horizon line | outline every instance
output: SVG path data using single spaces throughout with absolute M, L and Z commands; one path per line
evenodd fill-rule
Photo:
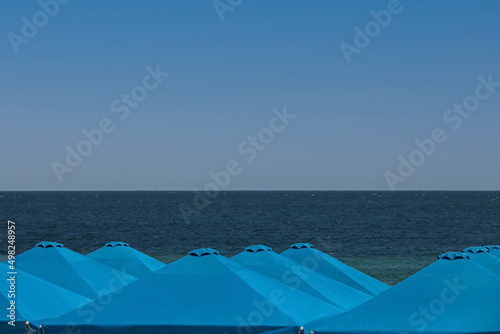
M 275 189 L 271 190 L 259 189 L 232 189 L 226 190 L 209 191 L 218 193 L 227 192 L 472 192 L 500 192 L 500 189 L 496 190 L 466 189 L 432 189 L 427 190 L 417 189 L 404 189 L 398 190 L 382 189 L 339 189 L 335 190 L 313 189 Z M 202 190 L 177 190 L 173 189 L 155 190 L 139 189 L 141 190 L 133 189 L 126 190 L 108 189 L 93 189 L 89 190 L 83 189 L 76 189 L 62 190 L 0 190 L 0 192 L 206 192 Z

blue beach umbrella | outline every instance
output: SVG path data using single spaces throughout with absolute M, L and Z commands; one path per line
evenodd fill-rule
M 489 249 L 490 254 L 491 254 L 499 258 L 500 258 L 500 245 L 487 245 L 489 246 L 484 246 Z
M 314 297 L 334 305 L 344 310 L 348 310 L 363 303 L 373 297 L 362 292 L 301 265 L 273 251 L 270 247 L 261 245 L 246 247 L 244 251 L 231 258 L 234 261 L 238 263 L 272 278 L 293 288 L 309 294 Z
M 43 323 L 46 334 L 57 333 L 62 330 L 67 323 L 73 323 L 80 334 L 128 333 L 132 334 L 169 333 L 205 333 L 209 334 L 222 333 L 236 334 L 249 333 L 299 333 L 301 326 L 323 317 L 342 314 L 337 308 L 312 297 L 235 263 L 221 255 L 217 251 L 208 248 L 195 250 L 179 260 L 125 287 L 121 293 L 114 295 L 112 301 L 99 312 L 94 312 L 91 317 L 84 317 L 80 315 L 93 307 L 87 306 Z
M 490 254 L 490 249 L 486 247 L 480 247 L 474 246 L 476 247 L 469 247 L 464 249 L 463 252 L 466 253 L 471 260 L 480 265 L 486 269 L 500 276 L 500 258 Z
M 30 274 L 74 292 L 89 298 L 94 299 L 105 295 L 116 290 L 120 290 L 126 285 L 136 280 L 136 278 L 98 262 L 66 248 L 61 244 L 53 242 L 41 242 L 31 249 L 21 254 L 16 258 L 17 262 L 17 268 Z
M 321 321 L 323 325 L 317 325 L 314 333 L 376 334 L 399 333 L 411 334 L 424 333 L 440 334 L 459 333 L 500 333 L 500 278 L 471 260 L 467 254 L 454 252 L 449 252 L 439 256 L 438 260 L 407 279 L 362 305 L 339 317 Z
M 370 295 L 375 296 L 390 288 L 390 286 L 349 266 L 329 255 L 314 248 L 313 245 L 306 243 L 297 243 L 290 246 L 291 247 L 287 250 L 280 254 L 299 263 L 313 267 L 319 273 L 343 283 Z
M 92 300 L 82 296 L 36 277 L 17 269 L 12 271 L 6 263 L 0 263 L 0 270 L 3 274 L 0 283 L 1 294 L 0 297 L 0 307 L 2 310 L 0 325 L 0 333 L 5 334 L 15 333 L 16 334 L 24 333 L 26 321 L 37 324 L 40 319 L 51 318 L 59 316 L 90 302 Z M 13 321 L 14 326 L 8 322 Z
M 85 256 L 87 257 L 138 278 L 145 276 L 164 267 L 166 264 L 130 247 L 128 243 L 120 242 L 109 242 L 103 247 Z

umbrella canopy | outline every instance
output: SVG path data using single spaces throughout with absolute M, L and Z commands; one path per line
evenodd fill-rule
M 166 264 L 151 257 L 130 247 L 128 243 L 120 242 L 109 242 L 103 247 L 85 256 L 138 278 L 145 276 L 164 267 Z
M 19 255 L 16 259 L 17 268 L 30 274 L 69 290 L 92 299 L 123 288 L 127 284 L 136 280 L 136 278 L 79 254 L 66 248 L 61 244 L 53 242 L 42 242 L 37 244 L 34 248 Z
M 297 243 L 290 246 L 290 248 L 281 254 L 286 257 L 301 264 L 314 268 L 315 271 L 368 294 L 375 296 L 390 288 L 390 286 L 347 265 L 329 255 L 314 248 L 313 245 L 306 243 Z
M 487 245 L 489 246 L 485 246 L 490 251 L 490 255 L 491 254 L 499 258 L 500 258 L 500 245 Z
M 479 247 L 470 247 L 466 248 L 463 252 L 467 254 L 470 259 L 488 270 L 500 276 L 500 258 L 490 254 L 490 249 L 486 247 Z
M 270 277 L 291 287 L 309 294 L 314 297 L 330 303 L 344 310 L 348 310 L 369 300 L 371 296 L 344 284 L 302 266 L 286 257 L 275 252 L 269 247 L 261 245 L 256 245 L 245 248 L 247 249 L 231 258 L 238 263 Z
M 181 259 L 125 287 L 121 293 L 114 295 L 112 300 L 99 312 L 95 312 L 89 317 L 81 317 L 82 313 L 92 308 L 87 306 L 44 323 L 45 333 L 58 333 L 68 323 L 74 323 L 80 334 L 128 333 L 135 334 L 162 332 L 160 333 L 236 333 L 298 333 L 302 324 L 333 314 L 338 314 L 342 312 L 328 303 L 324 303 L 310 296 L 237 264 L 222 256 L 217 251 L 208 248 L 193 251 Z
M 327 321 L 316 329 L 313 333 L 364 333 L 378 334 L 397 333 L 431 333 L 435 334 L 446 333 L 500 333 L 500 278 L 469 259 L 467 254 L 450 252 L 441 255 L 437 261 L 383 293 L 355 309 L 339 317 Z
M 77 294 L 24 272 L 17 270 L 12 274 L 7 263 L 0 263 L 0 271 L 4 274 L 0 282 L 1 295 L 0 296 L 0 307 L 3 311 L 0 323 L 0 333 L 7 334 L 14 333 L 18 334 L 24 332 L 25 321 L 36 323 L 41 319 L 57 317 L 90 302 L 90 299 Z M 9 325 L 8 322 L 15 320 L 15 326 Z M 12 310 L 13 318 L 8 318 Z M 16 302 L 11 307 L 11 300 Z

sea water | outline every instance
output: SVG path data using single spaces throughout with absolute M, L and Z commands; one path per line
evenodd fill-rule
M 0 239 L 0 254 L 4 260 L 7 253 L 7 220 L 15 221 L 16 227 L 16 254 L 32 248 L 39 241 L 56 241 L 75 251 L 85 254 L 101 247 L 108 241 L 124 241 L 134 248 L 168 263 L 185 255 L 192 249 L 210 247 L 229 257 L 243 251 L 244 247 L 254 244 L 268 245 L 278 252 L 282 252 L 295 242 L 309 242 L 319 249 L 389 284 L 394 284 L 411 275 L 435 260 L 438 255 L 446 251 L 458 250 L 475 245 L 500 244 L 500 192 L 448 191 L 425 192 L 323 191 L 240 191 L 203 194 L 186 191 L 160 191 L 100 192 L 0 192 L 0 211 L 5 229 L 4 237 Z

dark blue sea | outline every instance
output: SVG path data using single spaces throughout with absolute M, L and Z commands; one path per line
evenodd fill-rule
M 241 191 L 212 193 L 210 198 L 191 192 L 149 192 L 145 191 L 125 192 L 100 192 L 0 192 L 0 213 L 5 225 L 4 237 L 0 241 L 0 253 L 3 259 L 7 251 L 7 219 L 16 222 L 16 248 L 18 254 L 31 248 L 39 241 L 56 241 L 75 251 L 85 254 L 101 247 L 108 241 L 126 241 L 134 248 L 167 262 L 180 258 L 193 248 L 208 247 L 218 249 L 223 255 L 231 256 L 240 252 L 250 244 L 266 244 L 279 253 L 295 242 L 307 242 L 349 264 L 390 284 L 397 283 L 435 260 L 436 256 L 446 251 L 462 249 L 471 245 L 500 244 L 500 192 L 383 192 L 361 191 Z

